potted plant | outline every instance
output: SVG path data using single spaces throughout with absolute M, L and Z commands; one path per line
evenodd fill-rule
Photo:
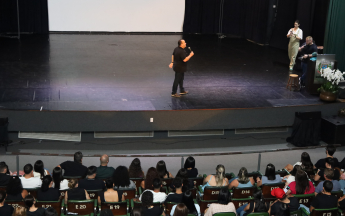
M 325 78 L 326 80 L 327 81 L 323 84 L 321 86 L 318 90 L 320 93 L 320 98 L 321 100 L 331 102 L 336 100 L 338 91 L 339 89 L 339 83 L 344 80 L 344 76 L 345 72 L 342 73 L 340 70 L 333 70 L 329 68 L 326 68 L 321 70 L 321 76 Z

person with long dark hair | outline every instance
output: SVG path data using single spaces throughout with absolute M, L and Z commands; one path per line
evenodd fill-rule
M 45 216 L 45 209 L 43 208 L 37 208 L 35 205 L 36 201 L 34 197 L 31 195 L 27 195 L 24 200 L 26 209 L 27 209 L 27 216 Z
M 193 199 L 193 195 L 191 191 L 188 190 L 183 193 L 182 201 L 181 203 L 185 204 L 188 210 L 188 214 L 197 215 L 195 216 L 200 216 L 200 208 L 199 204 L 195 204 Z M 174 205 L 171 210 L 170 215 L 173 216 L 174 214 L 175 208 L 176 210 L 177 205 Z
M 12 216 L 12 214 L 14 210 L 14 209 L 10 204 L 9 206 L 6 202 L 5 204 L 6 196 L 6 192 L 4 191 L 0 191 L 0 215 L 3 216 Z
M 10 200 L 17 201 L 21 201 L 28 195 L 28 191 L 24 189 L 23 188 L 21 181 L 18 176 L 15 176 L 10 179 L 9 183 L 6 188 L 7 198 L 5 199 Z
M 186 160 L 184 164 L 184 168 L 187 170 L 188 174 L 188 178 L 194 178 L 198 176 L 198 170 L 199 169 L 195 168 L 195 161 L 194 157 L 190 156 L 186 159 Z
M 269 206 L 266 204 L 261 190 L 259 190 L 256 188 L 253 193 L 253 198 L 255 199 L 248 204 L 245 204 L 240 207 L 236 210 L 238 216 L 239 215 L 243 215 L 245 216 L 251 213 L 256 212 L 269 212 Z
M 289 172 L 291 172 L 296 165 L 302 166 L 301 167 L 302 169 L 307 172 L 312 172 L 313 170 L 313 163 L 311 161 L 310 156 L 307 152 L 303 152 L 301 155 L 301 159 L 293 165 L 290 164 L 286 165 L 284 169 L 285 169 Z
M 11 178 L 12 177 L 8 174 L 7 173 L 8 168 L 6 164 L 4 163 L 0 163 L 0 186 L 7 186 L 7 185 L 9 182 Z
M 228 187 L 229 187 L 229 189 L 235 188 L 235 187 L 239 188 L 248 187 L 252 187 L 255 183 L 254 179 L 252 177 L 248 177 L 248 172 L 246 168 L 244 167 L 242 167 L 239 171 L 237 178 L 236 178 L 232 181 L 231 182 Z
M 257 186 L 260 186 L 264 184 L 269 184 L 278 183 L 282 182 L 281 178 L 279 174 L 275 174 L 275 166 L 273 164 L 269 163 L 266 168 L 265 175 L 260 178 L 261 177 L 257 177 Z
M 186 169 L 185 168 L 181 168 L 178 172 L 176 176 L 177 177 L 181 178 L 183 182 L 183 184 L 182 191 L 184 192 L 194 187 L 194 183 L 193 181 L 188 179 L 188 173 Z M 172 184 L 171 182 L 170 188 L 174 189 L 173 185 Z
M 60 190 L 67 190 L 69 189 L 68 184 L 68 180 L 63 178 L 62 171 L 63 170 L 59 167 L 55 167 L 53 170 L 52 179 L 53 177 L 53 187 Z
M 290 71 L 292 71 L 295 64 L 295 61 L 299 50 L 300 42 L 303 36 L 303 31 L 299 28 L 300 24 L 299 20 L 296 20 L 294 23 L 294 28 L 291 28 L 288 33 L 287 36 L 290 40 L 288 47 L 288 54 L 290 61 L 289 67 Z
M 298 170 L 296 173 L 295 177 L 295 181 L 290 183 L 288 186 L 288 190 L 287 194 L 309 194 L 314 193 L 315 189 L 315 188 L 312 182 L 308 180 L 307 174 L 303 171 L 302 170 Z
M 282 188 L 276 188 L 271 191 L 271 195 L 277 198 L 278 200 L 271 205 L 271 209 L 270 213 L 275 216 L 278 215 L 280 215 L 281 210 L 285 203 L 286 207 L 287 206 L 289 213 L 298 210 L 300 206 L 299 202 L 297 198 L 292 196 L 287 196 Z
M 49 175 L 51 174 L 44 168 L 44 164 L 43 161 L 39 160 L 37 160 L 34 165 L 34 173 L 33 171 L 34 177 L 38 177 L 42 179 L 44 176 Z
M 106 189 L 104 192 L 100 192 L 98 195 L 98 204 L 100 205 L 101 203 L 108 202 L 120 202 L 125 200 L 123 193 L 119 190 L 118 191 L 114 190 L 114 183 L 112 179 L 111 178 L 105 180 Z
M 167 178 L 174 178 L 174 177 L 168 170 L 167 172 L 166 163 L 162 160 L 158 162 L 156 166 L 156 169 L 158 173 L 160 178 L 162 179 Z
M 182 203 L 181 203 L 177 204 L 177 205 L 174 212 L 173 216 L 188 216 L 188 213 L 189 211 L 186 205 Z
M 152 167 L 151 166 L 148 170 L 144 181 L 141 182 L 141 187 L 144 189 L 154 190 L 153 185 L 152 187 L 153 183 L 153 180 L 156 178 L 160 178 L 158 173 L 156 169 L 157 168 Z
M 128 188 L 136 188 L 136 187 L 135 183 L 131 180 L 129 178 L 129 173 L 127 167 L 123 166 L 118 166 L 115 170 L 114 174 L 113 175 L 113 180 L 115 185 L 115 189 Z
M 204 216 L 211 216 L 219 212 L 232 212 L 236 213 L 236 209 L 234 205 L 231 201 L 231 195 L 228 189 L 226 188 L 222 188 L 219 193 L 218 199 L 218 203 L 215 203 L 211 204 L 209 208 L 205 210 L 205 212 Z
M 147 191 L 142 194 L 142 210 L 141 212 L 143 216 L 161 216 L 161 215 L 165 216 L 165 214 L 163 210 L 160 206 L 153 206 L 153 194 L 149 191 Z
M 144 178 L 145 176 L 145 174 L 142 169 L 140 160 L 138 159 L 140 158 L 134 158 L 129 167 L 129 177 L 132 178 Z
M 43 177 L 42 182 L 41 188 L 38 191 L 37 196 L 37 200 L 42 201 L 55 201 L 59 200 L 60 196 L 60 194 L 59 189 L 53 188 L 52 186 L 53 184 L 52 177 L 49 175 Z

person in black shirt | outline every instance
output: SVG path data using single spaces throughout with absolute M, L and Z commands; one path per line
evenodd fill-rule
M 143 216 L 156 216 L 165 215 L 162 208 L 159 206 L 153 206 L 153 193 L 149 191 L 145 191 L 142 195 L 142 200 L 141 198 L 142 204 L 142 212 L 141 212 Z
M 59 167 L 63 169 L 64 169 L 64 176 L 73 176 L 77 177 L 78 176 L 85 177 L 87 172 L 87 167 L 83 165 L 82 166 L 82 162 L 83 154 L 79 151 L 74 154 L 74 161 L 66 161 L 62 163 L 59 165 L 57 166 Z
M 188 173 L 188 178 L 196 178 L 198 175 L 198 170 L 199 169 L 195 168 L 195 159 L 193 157 L 189 156 L 186 160 L 184 166 L 185 170 L 186 169 Z
M 333 145 L 331 144 L 326 147 L 326 153 L 327 157 L 323 159 L 318 160 L 316 164 L 314 165 L 314 169 L 326 168 L 325 164 L 326 160 L 326 158 L 330 158 L 333 158 L 334 160 L 334 167 L 339 167 L 339 163 L 337 158 L 333 157 L 334 154 L 336 150 L 336 147 Z
M 5 203 L 6 195 L 5 191 L 0 191 L 0 215 L 3 216 L 12 216 L 12 214 L 14 210 L 14 208 L 12 206 Z
M 185 50 L 184 49 L 186 48 L 186 44 L 185 40 L 182 39 L 178 41 L 178 47 L 175 48 L 172 57 L 172 61 L 169 66 L 171 69 L 172 67 L 175 72 L 175 77 L 172 89 L 172 97 L 180 97 L 180 95 L 184 95 L 188 93 L 189 92 L 185 90 L 183 86 L 184 74 L 187 70 L 187 60 L 188 62 L 193 55 L 194 57 L 194 52 L 190 51 L 192 52 L 187 56 L 187 54 Z M 179 85 L 180 89 L 180 94 L 177 94 L 177 89 Z
M 103 190 L 105 189 L 105 185 L 103 181 L 99 179 L 96 179 L 97 166 L 89 166 L 88 169 L 86 179 L 83 179 L 79 180 L 79 186 L 77 187 L 87 190 Z
M 174 193 L 169 193 L 165 201 L 165 203 L 169 202 L 176 203 L 180 203 L 182 201 L 183 195 L 182 188 L 183 186 L 182 179 L 178 177 L 177 177 L 172 181 L 174 188 L 175 186 L 176 192 Z
M 41 188 L 38 191 L 37 196 L 37 200 L 42 201 L 58 201 L 60 197 L 60 194 L 59 189 L 55 188 L 52 187 L 53 184 L 52 177 L 49 175 L 43 177 Z
M 45 209 L 45 216 L 59 216 L 56 210 L 52 207 L 47 207 L 49 208 Z
M 9 182 L 11 178 L 11 176 L 7 174 L 7 167 L 5 163 L 0 163 L 0 186 L 7 186 L 7 185 Z
M 27 216 L 45 216 L 45 209 L 43 208 L 37 208 L 35 205 L 36 201 L 34 197 L 31 195 L 27 195 L 24 200 L 26 208 L 27 208 Z
M 335 169 L 334 170 L 334 165 L 335 161 L 334 158 L 326 158 L 325 161 L 325 167 L 333 170 L 334 171 L 334 175 L 332 179 L 335 180 L 339 180 L 340 178 L 340 174 L 339 170 Z M 324 169 L 319 169 L 317 173 L 314 178 L 314 181 L 323 181 L 325 180 L 324 175 Z
M 338 200 L 336 196 L 331 194 L 331 192 L 333 188 L 333 184 L 332 182 L 327 180 L 328 181 L 324 181 L 323 186 L 323 192 L 318 194 L 313 200 L 310 206 L 310 212 L 314 211 L 312 210 L 315 209 L 325 209 L 334 208 L 338 206 Z
M 89 200 L 90 198 L 90 197 L 86 190 L 78 187 L 78 180 L 76 179 L 70 179 L 68 184 L 68 188 L 69 186 L 70 190 L 66 191 L 65 196 L 65 203 L 69 202 L 67 201 L 70 200 Z
M 273 196 L 279 199 L 271 205 L 271 215 L 275 215 L 280 211 L 282 204 L 286 204 L 290 211 L 290 212 L 299 210 L 300 205 L 298 199 L 295 197 L 289 197 L 285 194 L 284 190 L 280 188 L 276 188 L 271 191 L 272 196 Z
M 310 36 L 309 35 L 306 39 L 306 44 L 299 48 L 299 50 L 303 55 L 302 59 L 302 63 L 301 64 L 303 73 L 300 79 L 302 87 L 303 86 L 305 86 L 306 76 L 307 72 L 307 68 L 308 62 L 311 57 L 313 57 L 313 53 L 316 53 L 317 55 L 317 47 L 313 42 L 313 38 Z

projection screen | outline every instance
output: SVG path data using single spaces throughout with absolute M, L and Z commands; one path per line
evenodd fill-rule
M 182 28 L 184 19 L 185 0 L 48 0 L 49 26 L 50 31 L 95 31 L 118 32 L 182 32 Z

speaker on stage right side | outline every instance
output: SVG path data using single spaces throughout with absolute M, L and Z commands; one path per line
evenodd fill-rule
M 345 144 L 345 119 L 344 117 L 334 116 L 330 116 L 328 117 L 324 117 L 322 118 L 321 127 L 321 140 L 328 144 L 341 144 L 343 147 Z

